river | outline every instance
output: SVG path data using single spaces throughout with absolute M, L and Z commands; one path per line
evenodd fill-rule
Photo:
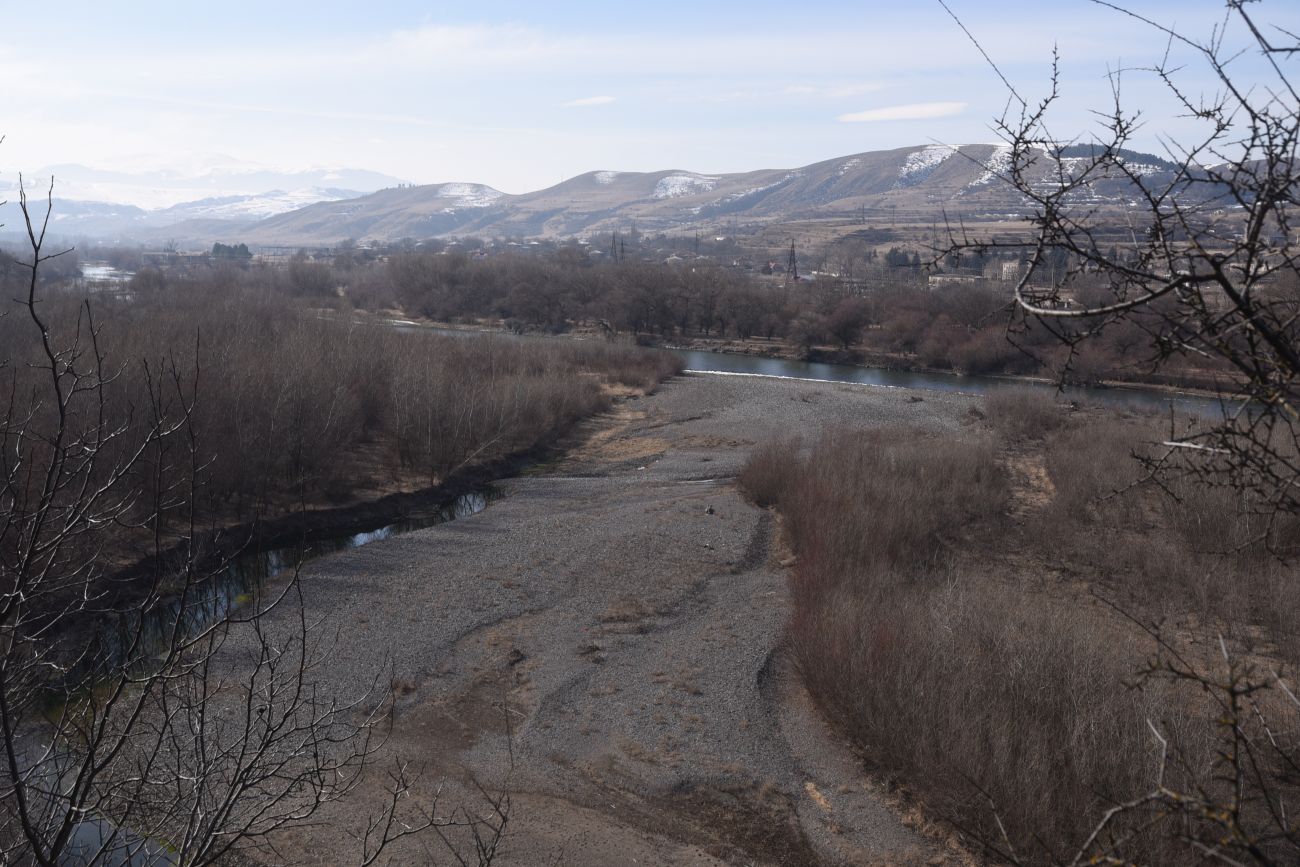
M 493 488 L 487 488 L 457 497 L 443 507 L 379 526 L 358 526 L 339 533 L 317 536 L 297 544 L 272 546 L 253 545 L 235 557 L 208 580 L 193 588 L 183 618 L 188 631 L 196 631 L 227 616 L 237 607 L 253 599 L 269 581 L 290 572 L 303 563 L 333 552 L 357 548 L 404 533 L 467 517 L 483 510 L 498 494 Z M 151 610 L 143 628 L 147 657 L 166 644 L 179 611 L 179 599 Z M 127 616 L 118 620 L 116 632 L 102 636 L 104 655 L 121 662 L 140 624 L 137 618 Z
M 1141 385 L 1106 387 L 1058 386 L 1050 381 L 1019 378 L 908 371 L 848 364 L 826 363 L 700 350 L 664 348 L 656 351 L 670 352 L 682 359 L 688 373 L 745 375 L 860 384 L 890 388 L 915 389 L 981 395 L 1008 389 L 1031 389 L 1072 401 L 1097 403 L 1114 408 L 1166 412 L 1173 411 L 1205 417 L 1222 417 L 1225 404 L 1216 397 L 1206 394 L 1194 394 Z M 406 320 L 388 320 L 387 324 L 400 330 L 429 332 L 443 336 L 540 340 L 573 339 L 548 335 L 471 330 L 429 326 Z
M 462 496 L 441 511 L 376 528 L 358 528 L 339 535 L 314 539 L 305 546 L 252 548 L 230 563 L 187 612 L 193 629 L 222 617 L 253 595 L 269 580 L 298 563 L 333 551 L 358 547 L 391 536 L 474 514 L 486 507 L 494 494 L 491 490 Z M 771 377 L 984 395 L 1000 390 L 1029 388 L 1051 395 L 1057 394 L 1056 386 L 1047 382 L 994 377 L 901 371 L 844 364 L 822 363 L 695 350 L 659 349 L 682 358 L 688 373 Z M 1175 412 L 1205 416 L 1220 416 L 1223 405 L 1215 398 L 1139 387 L 1106 389 L 1067 387 L 1060 392 L 1065 399 L 1096 402 L 1113 407 L 1168 412 L 1172 406 Z M 422 327 L 418 330 L 458 336 L 494 339 L 568 339 Z M 147 632 L 161 631 L 175 618 L 175 609 L 155 612 L 156 624 Z M 120 623 L 120 641 L 125 642 L 136 626 L 126 618 Z M 152 639 L 162 641 L 160 633 Z
M 1001 390 L 1030 388 L 1048 394 L 1060 394 L 1064 399 L 1098 403 L 1117 408 L 1169 411 L 1171 404 L 1175 411 L 1205 416 L 1220 416 L 1224 406 L 1216 397 L 1173 392 L 1151 387 L 1131 386 L 1108 388 L 1067 387 L 1061 389 L 1049 382 L 1009 378 L 905 371 L 845 364 L 823 363 L 695 350 L 662 350 L 672 352 L 682 358 L 689 372 L 747 375 L 862 384 L 890 388 L 919 389 L 982 395 Z
M 82 279 L 91 284 L 118 284 L 127 282 L 134 276 L 134 272 L 119 270 L 107 262 L 94 261 L 82 263 L 80 268 Z
M 255 597 L 268 581 L 306 561 L 334 551 L 359 547 L 391 536 L 476 514 L 496 495 L 490 489 L 462 496 L 438 511 L 379 527 L 355 528 L 347 532 L 288 547 L 254 547 L 234 559 L 221 573 L 202 586 L 199 599 L 184 613 L 187 624 L 193 630 L 226 616 L 236 607 Z M 682 358 L 688 373 L 771 377 L 860 384 L 879 387 L 982 394 L 1010 388 L 1030 388 L 1053 394 L 1058 390 L 1050 383 L 987 377 L 899 371 L 851 365 L 821 363 L 703 351 L 661 349 Z M 121 837 L 104 861 L 117 867 L 147 863 L 173 863 L 161 847 L 116 828 L 93 814 L 77 825 L 64 865 L 81 865 L 110 838 Z M 1064 398 L 1098 402 L 1113 406 L 1149 410 L 1173 410 L 1200 415 L 1218 415 L 1223 404 L 1209 397 L 1173 393 L 1151 388 L 1091 389 L 1064 388 Z M 144 628 L 149 642 L 158 647 L 178 612 L 174 604 L 155 611 Z M 119 659 L 136 623 L 124 617 L 116 634 L 106 635 L 104 651 Z M 511 335 L 436 329 L 437 333 L 517 339 Z

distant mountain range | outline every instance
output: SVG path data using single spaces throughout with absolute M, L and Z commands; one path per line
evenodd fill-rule
M 400 179 L 376 172 L 344 168 L 279 170 L 217 156 L 202 158 L 189 167 L 135 171 L 102 170 L 74 164 L 51 166 L 23 177 L 30 198 L 43 199 L 53 178 L 55 203 L 50 230 L 64 236 L 147 242 L 179 233 L 191 241 L 200 241 L 265 218 L 316 203 L 355 198 L 403 183 Z M 22 223 L 17 204 L 18 177 L 8 173 L 0 179 L 0 198 L 9 202 L 0 208 L 0 220 L 10 232 Z
M 412 186 L 374 173 L 337 171 L 287 177 L 268 173 L 255 179 L 284 181 L 259 194 L 214 195 L 153 209 L 86 201 L 56 201 L 54 225 L 60 233 L 149 242 L 165 238 L 196 246 L 216 241 L 289 246 L 330 245 L 347 239 L 386 241 L 460 235 L 538 237 L 589 236 L 636 228 L 646 231 L 705 229 L 832 217 L 866 216 L 869 221 L 922 221 L 957 215 L 970 219 L 1009 218 L 1025 213 L 1026 203 L 998 179 L 1010 156 L 1004 146 L 978 144 L 955 147 L 931 145 L 852 155 L 803 167 L 732 174 L 708 174 L 679 170 L 648 172 L 593 171 L 536 192 L 512 196 L 475 182 Z M 1069 173 L 1087 157 L 1086 147 L 1040 156 L 1034 167 L 1046 184 L 1061 171 Z M 1125 205 L 1133 193 L 1127 180 L 1098 179 L 1081 195 L 1099 204 Z M 1124 153 L 1129 169 L 1157 177 L 1177 167 L 1154 155 Z M 5 225 L 14 226 L 12 203 L 0 215 Z M 72 182 L 74 191 L 88 186 L 85 178 Z M 366 191 L 381 181 L 386 188 Z
M 217 155 L 194 157 L 191 165 L 137 170 L 102 170 L 75 164 L 54 165 L 26 175 L 28 189 L 44 191 L 52 177 L 55 181 L 55 195 L 63 199 L 104 203 L 126 203 L 149 211 L 206 199 L 259 195 L 271 190 L 344 190 L 362 194 L 401 184 L 401 179 L 375 172 L 345 168 L 318 168 L 281 170 Z M 16 190 L 17 177 L 7 173 L 0 180 L 0 194 Z

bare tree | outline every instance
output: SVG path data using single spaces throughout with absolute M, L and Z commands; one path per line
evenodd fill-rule
M 329 647 L 304 616 L 297 576 L 244 610 L 228 604 L 213 576 L 221 567 L 201 546 L 195 502 L 206 459 L 194 411 L 204 386 L 198 354 L 191 369 L 173 359 L 141 360 L 146 393 L 133 395 L 130 411 L 115 404 L 121 371 L 108 365 L 90 303 L 82 303 L 74 316 L 55 315 L 42 295 L 42 267 L 60 253 L 47 251 L 48 200 L 43 220 L 34 216 L 20 187 L 30 258 L 17 263 L 26 274 L 22 294 L 1 314 L 26 318 L 28 340 L 0 359 L 6 394 L 0 408 L 0 732 L 0 862 L 8 864 L 212 864 L 237 854 L 278 862 L 280 835 L 354 790 L 383 747 L 389 695 L 379 688 L 344 699 L 318 692 L 313 673 L 329 662 Z M 398 761 L 390 772 L 389 796 L 356 831 L 358 863 L 372 864 L 393 840 L 463 822 L 434 819 L 433 804 L 411 804 L 409 767 Z M 112 565 L 147 548 L 155 566 L 119 581 Z
M 1009 108 L 994 124 L 1007 149 L 998 175 L 1025 203 L 1036 231 L 1020 242 L 974 242 L 960 229 L 950 230 L 948 252 L 1013 248 L 1025 253 L 1028 263 L 1015 287 L 1013 338 L 1030 324 L 1050 330 L 1074 354 L 1108 328 L 1137 326 L 1150 337 L 1149 368 L 1194 364 L 1219 376 L 1225 391 L 1225 416 L 1220 424 L 1173 430 L 1152 469 L 1233 485 L 1263 512 L 1300 512 L 1300 394 L 1296 393 L 1300 366 L 1300 269 L 1293 220 L 1300 189 L 1300 102 L 1286 61 L 1300 52 L 1300 36 L 1258 23 L 1247 8 L 1254 0 L 1227 0 L 1223 21 L 1201 40 L 1104 0 L 1090 1 L 1149 28 L 1165 49 L 1152 66 L 1111 72 L 1113 103 L 1099 112 L 1096 134 L 1083 138 L 1055 136 L 1049 126 L 1060 99 L 1055 63 L 1047 95 L 1036 103 L 1024 98 L 1004 76 Z M 1155 75 L 1196 130 L 1191 138 L 1164 139 L 1166 154 L 1155 163 L 1130 149 L 1145 120 L 1142 111 L 1125 104 L 1121 86 L 1124 75 Z M 1193 95 L 1181 84 L 1188 71 L 1175 63 L 1190 56 L 1211 73 L 1219 88 L 1208 96 Z M 1242 70 L 1244 56 L 1261 58 L 1262 69 Z

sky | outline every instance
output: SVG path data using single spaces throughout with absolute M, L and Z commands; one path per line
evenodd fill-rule
M 417 183 L 471 180 L 514 194 L 545 187 L 585 171 L 682 169 L 713 173 L 792 167 L 859 152 L 924 144 L 996 141 L 990 125 L 1007 103 L 1007 88 L 938 0 L 751 2 L 440 2 L 233 0 L 211 5 L 152 0 L 4 2 L 7 37 L 0 47 L 0 176 L 72 163 L 110 170 L 191 173 L 220 164 L 254 164 L 285 169 L 336 166 L 372 170 Z M 1057 136 L 1087 135 L 1097 121 L 1088 111 L 1110 101 L 1108 71 L 1122 68 L 1125 100 L 1148 110 L 1136 143 L 1154 152 L 1186 126 L 1142 67 L 1161 58 L 1166 41 L 1149 27 L 1085 0 L 949 0 L 949 5 L 1017 90 L 1031 100 L 1046 94 L 1054 45 L 1060 54 L 1062 99 L 1052 127 Z M 1220 0 L 1135 0 L 1129 7 L 1200 37 L 1224 16 Z M 1300 33 L 1300 2 L 1268 0 L 1252 7 L 1256 17 Z M 1216 89 L 1206 72 L 1192 63 L 1181 79 L 1194 94 Z M 1261 60 L 1251 54 L 1237 62 L 1244 74 L 1258 74 Z

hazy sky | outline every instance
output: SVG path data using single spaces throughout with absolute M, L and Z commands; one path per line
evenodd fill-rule
M 989 123 L 1006 101 L 999 81 L 936 0 L 840 2 L 526 2 L 300 2 L 228 0 L 218 3 L 64 1 L 5 3 L 6 41 L 0 49 L 0 173 L 65 163 L 125 169 L 192 168 L 225 157 L 285 168 L 334 165 L 377 170 L 417 182 L 481 181 L 513 193 L 539 188 L 586 170 L 680 168 L 711 172 L 787 167 L 867 150 L 926 143 L 993 141 Z M 1087 131 L 1089 108 L 1107 103 L 1106 67 L 1150 63 L 1164 50 L 1163 40 L 1141 25 L 1086 1 L 949 2 L 1026 97 L 1044 93 L 1053 42 L 1060 46 L 1066 103 L 1055 126 L 1059 133 Z M 1222 2 L 1137 0 L 1134 9 L 1203 35 L 1222 14 Z M 1177 129 L 1146 75 L 1127 76 L 1125 95 L 1152 107 L 1142 143 L 1157 149 L 1157 134 Z M 1254 7 L 1258 17 L 1300 30 L 1300 3 L 1271 0 Z M 1192 91 L 1213 90 L 1206 76 L 1188 72 Z

